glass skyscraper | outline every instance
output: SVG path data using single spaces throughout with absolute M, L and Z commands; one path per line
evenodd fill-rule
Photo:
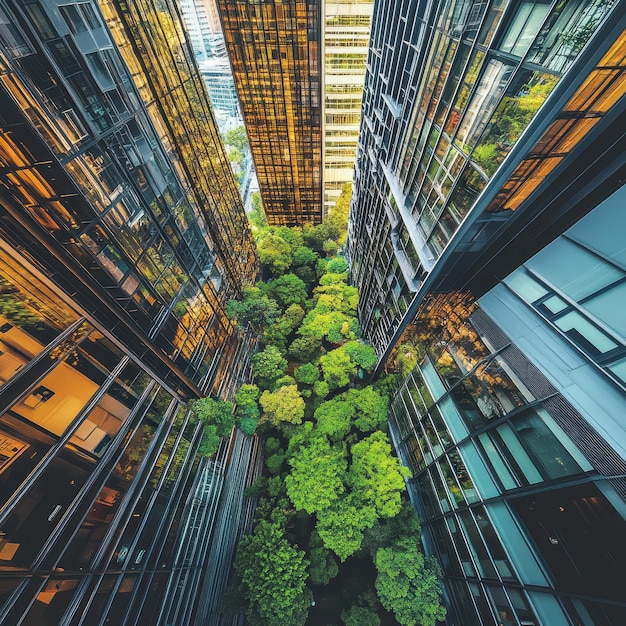
M 623 216 L 626 15 L 624 2 L 469 2 L 454 0 L 447 2 L 377 2 L 374 11 L 348 243 L 353 281 L 361 293 L 359 313 L 366 336 L 379 351 L 379 367 L 399 374 L 399 386 L 392 402 L 390 426 L 397 452 L 412 471 L 408 493 L 422 520 L 425 547 L 441 564 L 450 625 L 617 625 L 626 621 L 626 555 L 620 538 L 626 530 L 626 411 L 624 299 Z
M 373 0 L 353 0 L 349 2 L 324 2 L 324 162 L 324 213 L 332 209 L 340 195 L 344 184 L 351 181 L 353 177 L 355 155 L 358 142 L 363 86 L 367 56 Z
M 227 47 L 257 175 L 265 212 L 270 224 L 291 226 L 320 223 L 322 219 L 323 141 L 322 110 L 323 106 L 322 75 L 322 2 L 318 0 L 280 3 L 234 2 L 218 0 Z
M 197 455 L 203 428 L 191 420 L 186 401 L 211 393 L 226 396 L 245 373 L 249 345 L 223 313 L 223 304 L 256 278 L 258 265 L 246 219 L 207 97 L 173 2 L 58 3 L 53 1 L 0 2 L 0 486 L 0 621 L 7 624 L 188 623 L 201 586 L 210 527 L 215 511 L 213 486 L 219 482 L 219 464 Z

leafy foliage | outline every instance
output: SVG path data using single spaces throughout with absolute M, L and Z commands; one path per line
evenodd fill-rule
M 226 307 L 226 313 L 229 318 L 238 320 L 239 325 L 244 327 L 249 324 L 258 331 L 267 326 L 272 324 L 279 319 L 281 312 L 279 307 L 275 300 L 270 299 L 259 287 L 248 287 L 243 290 L 243 300 L 230 300 Z
M 320 373 L 319 368 L 315 365 L 311 363 L 306 363 L 296 368 L 294 372 L 295 379 L 300 383 L 308 385 L 313 385 L 320 377 Z
M 254 434 L 259 423 L 259 419 L 257 418 L 247 416 L 243 416 L 238 419 L 238 428 L 245 434 L 250 436 Z
M 416 624 L 423 626 L 435 626 L 437 621 L 445 619 L 446 611 L 441 604 L 441 587 L 435 569 L 425 562 L 424 556 L 418 549 L 414 538 L 405 538 L 397 541 L 390 547 L 377 549 L 375 560 L 375 565 L 378 573 L 376 581 L 376 590 L 383 606 L 394 613 L 396 620 L 404 626 L 412 626 Z
M 287 368 L 287 361 L 276 347 L 271 345 L 266 347 L 263 351 L 257 353 L 251 358 L 253 376 L 258 379 L 259 386 L 265 389 L 269 389 L 277 379 L 284 375 Z
M 208 397 L 191 402 L 191 409 L 196 418 L 208 425 L 214 426 L 217 437 L 225 437 L 229 435 L 235 423 L 235 419 L 233 415 L 233 404 L 219 399 L 215 399 Z
M 369 507 L 363 507 L 351 493 L 347 498 L 335 502 L 330 506 L 318 512 L 316 528 L 325 546 L 330 549 L 339 557 L 342 562 L 360 549 L 363 538 L 363 531 L 373 525 L 376 519 L 375 511 Z
M 236 148 L 242 152 L 245 152 L 248 148 L 248 143 L 246 131 L 244 126 L 241 125 L 226 132 L 225 137 L 225 143 Z
M 299 550 L 288 542 L 280 525 L 267 521 L 259 521 L 252 535 L 244 536 L 240 542 L 234 567 L 241 578 L 240 588 L 248 603 L 246 614 L 249 624 L 259 626 L 300 626 L 305 623 L 312 596 L 306 586 L 308 562 L 303 551 Z
M 295 385 L 286 385 L 278 389 L 272 393 L 268 391 L 264 391 L 260 398 L 260 403 L 263 409 L 264 414 L 270 423 L 274 426 L 278 426 L 283 422 L 295 424 L 301 424 L 304 416 L 305 403 Z
M 260 261 L 270 269 L 274 274 L 281 274 L 291 265 L 293 257 L 292 249 L 288 242 L 279 236 L 268 232 L 257 241 L 257 250 Z
M 309 579 L 312 585 L 327 585 L 338 573 L 338 567 L 335 559 L 329 550 L 325 548 L 317 532 L 312 532 L 309 544 L 309 556 L 310 560 L 309 573 Z
M 207 425 L 204 430 L 201 442 L 199 448 L 199 454 L 208 458 L 213 456 L 219 447 L 221 439 L 217 434 L 217 430 L 215 426 L 211 425 Z
M 315 411 L 314 416 L 317 422 L 317 432 L 327 435 L 333 441 L 341 441 L 349 433 L 356 414 L 356 409 L 354 404 L 347 402 L 341 397 L 336 397 L 321 404 Z
M 359 340 L 355 340 L 347 342 L 343 346 L 344 350 L 355 364 L 367 371 L 370 371 L 376 365 L 378 358 L 373 347 Z
M 377 431 L 365 439 L 353 445 L 351 450 L 352 460 L 350 471 L 350 486 L 366 506 L 372 506 L 376 512 L 376 517 L 392 517 L 398 514 L 402 506 L 400 493 L 406 489 L 403 477 L 410 475 L 408 469 L 400 464 L 399 459 L 391 454 L 391 446 L 385 433 Z
M 345 395 L 345 402 L 354 407 L 355 415 L 354 425 L 362 432 L 366 433 L 378 430 L 382 430 L 386 427 L 388 411 L 388 397 L 380 394 L 369 385 L 361 389 L 350 389 Z
M 287 273 L 275 279 L 270 283 L 268 291 L 269 296 L 275 300 L 285 308 L 295 304 L 300 305 L 304 303 L 308 296 L 306 284 L 298 276 L 292 273 Z
M 341 388 L 347 386 L 352 379 L 356 376 L 357 371 L 357 367 L 350 357 L 342 347 L 340 347 L 324 355 L 320 359 L 320 364 L 323 374 L 324 381 L 326 382 L 331 390 Z
M 343 611 L 341 614 L 341 619 L 345 626 L 380 626 L 380 619 L 375 611 L 367 607 L 362 607 L 354 604 L 349 611 Z
M 322 351 L 322 338 L 312 334 L 294 339 L 288 349 L 288 355 L 293 359 L 301 363 L 307 363 L 314 359 L 316 355 Z
M 347 262 L 342 257 L 338 257 L 330 260 L 326 268 L 326 272 L 332 274 L 343 274 L 348 272 L 349 267 Z
M 285 479 L 288 496 L 298 510 L 304 509 L 309 514 L 325 509 L 342 495 L 345 489 L 342 480 L 347 468 L 345 449 L 332 446 L 324 436 L 317 436 L 312 438 L 295 453 L 288 463 L 292 466 L 292 471 Z

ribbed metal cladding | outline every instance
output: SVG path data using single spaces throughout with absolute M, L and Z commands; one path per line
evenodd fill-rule
M 557 390 L 546 378 L 510 340 L 503 332 L 482 310 L 478 308 L 471 317 L 473 327 L 497 350 L 509 344 L 500 354 L 507 364 L 536 398 L 548 398 L 542 402 L 544 407 L 555 421 L 575 444 L 598 472 L 605 476 L 621 476 L 626 474 L 626 463 L 569 402 L 559 394 Z M 626 498 L 626 478 L 618 478 L 610 482 L 621 496 Z

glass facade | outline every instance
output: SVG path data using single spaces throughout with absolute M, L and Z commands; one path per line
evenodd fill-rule
M 215 514 L 215 495 L 226 450 L 212 462 L 197 455 L 203 429 L 190 418 L 186 401 L 210 393 L 227 396 L 246 372 L 249 343 L 224 315 L 223 304 L 256 278 L 258 264 L 247 222 L 205 91 L 173 3 L 60 2 L 27 0 L 0 3 L 0 444 L 0 589 L 0 623 L 39 624 L 157 623 L 196 603 L 208 547 L 206 533 Z M 183 570 L 186 584 L 179 589 Z
M 373 8 L 373 0 L 352 0 L 348 2 L 324 2 L 324 114 L 325 118 L 324 135 L 324 212 L 332 209 L 341 193 L 342 185 L 352 181 L 355 155 L 358 142 L 363 85 L 370 30 L 370 21 Z
M 322 3 L 318 0 L 286 3 L 218 0 L 218 7 L 221 13 L 225 37 L 267 219 L 270 224 L 290 226 L 319 223 L 322 218 L 323 142 L 322 101 Z
M 621 231 L 625 190 L 620 190 L 477 301 L 469 291 L 427 295 L 411 327 L 405 331 L 395 355 L 410 351 L 419 365 L 403 379 L 392 403 L 390 425 L 397 451 L 412 472 L 408 490 L 422 520 L 426 548 L 438 557 L 444 573 L 452 620 L 460 624 L 620 624 L 625 618 L 626 555 L 620 539 L 626 529 L 626 423 L 623 418 L 626 403 L 626 386 L 618 371 L 626 344 L 626 331 L 612 301 L 619 295 L 625 269 L 622 247 L 612 233 Z
M 438 559 L 443 571 L 449 622 L 460 625 L 617 626 L 626 620 L 626 558 L 621 537 L 626 529 L 626 414 L 624 298 L 623 218 L 625 170 L 622 123 L 625 102 L 626 18 L 623 2 L 457 1 L 430 3 L 402 1 L 375 2 L 350 218 L 348 247 L 353 281 L 360 291 L 359 313 L 365 336 L 380 354 L 378 369 L 398 373 L 398 387 L 391 404 L 390 427 L 397 453 L 413 473 L 408 483 L 410 497 L 422 520 L 424 548 Z
M 613 2 L 575 2 L 563 3 L 517 2 L 474 3 L 452 1 L 431 6 L 408 2 L 395 2 L 392 9 L 379 3 L 375 8 L 366 79 L 349 243 L 355 283 L 362 288 L 362 324 L 382 357 L 398 337 L 407 309 L 416 307 L 424 280 L 437 274 L 442 256 L 457 254 L 459 266 L 472 266 L 467 253 L 476 254 L 512 226 L 515 212 L 538 189 L 542 181 L 567 167 L 566 158 L 598 131 L 597 124 L 618 114 L 624 76 L 623 37 L 610 18 L 619 12 Z

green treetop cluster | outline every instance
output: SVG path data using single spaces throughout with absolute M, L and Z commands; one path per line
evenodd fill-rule
M 349 559 L 366 559 L 377 572 L 375 581 L 357 597 L 345 599 L 346 605 L 338 617 L 347 625 L 379 625 L 381 607 L 394 613 L 398 624 L 432 626 L 445 616 L 435 567 L 423 558 L 419 548 L 419 525 L 404 496 L 408 471 L 394 455 L 387 433 L 388 381 L 370 381 L 378 356 L 362 339 L 357 317 L 358 291 L 348 284 L 348 264 L 337 253 L 345 238 L 349 191 L 347 187 L 331 217 L 319 226 L 300 228 L 268 227 L 258 215 L 252 221 L 266 280 L 246 289 L 241 300 L 228 303 L 228 316 L 259 334 L 259 350 L 251 359 L 254 383 L 241 386 L 235 395 L 236 406 L 209 400 L 213 413 L 202 419 L 219 433 L 234 422 L 248 435 L 258 429 L 266 438 L 264 475 L 251 490 L 259 499 L 253 533 L 241 539 L 235 563 L 236 576 L 230 591 L 231 602 L 245 611 L 250 625 L 305 625 L 314 591 L 316 595 L 349 565 Z M 198 412 L 203 405 L 198 400 L 193 409 Z

